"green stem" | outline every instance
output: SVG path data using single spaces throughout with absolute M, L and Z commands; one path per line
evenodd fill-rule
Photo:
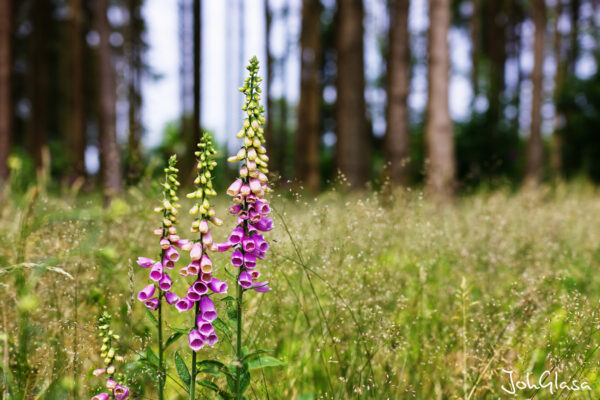
M 236 349 L 236 354 L 238 365 L 237 364 L 235 385 L 236 399 L 238 400 L 242 399 L 241 377 L 242 367 L 242 323 L 243 309 L 242 305 L 243 289 L 239 283 L 237 285 L 237 326 Z M 238 282 L 239 280 L 239 274 L 238 276 Z
M 158 316 L 158 340 L 159 374 L 159 400 L 164 400 L 164 393 L 165 375 L 163 355 L 164 351 L 163 344 L 162 319 L 162 299 L 163 295 L 162 291 L 159 291 Z
M 191 375 L 191 379 L 189 391 L 190 396 L 189 397 L 190 400 L 195 400 L 195 395 L 196 377 L 197 373 L 196 369 L 197 352 L 192 350 L 192 356 Z M 198 317 L 199 311 L 199 301 L 195 303 L 194 324 Z

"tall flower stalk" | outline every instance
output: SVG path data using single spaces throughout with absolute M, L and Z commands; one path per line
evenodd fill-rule
M 123 357 L 118 354 L 117 341 L 121 338 L 114 334 L 111 328 L 111 317 L 107 312 L 103 312 L 99 319 L 98 328 L 100 332 L 99 335 L 102 339 L 103 343 L 101 349 L 101 353 L 105 366 L 104 368 L 93 370 L 93 376 L 100 376 L 107 375 L 106 387 L 109 391 L 98 394 L 91 399 L 94 400 L 106 400 L 110 399 L 119 400 L 126 400 L 129 396 L 129 388 L 122 384 L 124 377 L 120 374 L 116 374 L 115 362 L 123 362 Z
M 138 295 L 138 299 L 144 303 L 148 310 L 157 312 L 156 322 L 158 334 L 158 355 L 159 363 L 158 390 L 159 400 L 163 400 L 166 374 L 164 355 L 163 326 L 163 298 L 168 302 L 170 298 L 168 294 L 172 284 L 172 280 L 166 270 L 173 269 L 180 256 L 176 248 L 190 248 L 190 242 L 182 239 L 177 235 L 176 225 L 178 221 L 177 216 L 180 207 L 177 191 L 180 184 L 177 180 L 178 169 L 176 167 L 177 160 L 175 154 L 169 158 L 168 167 L 164 169 L 165 175 L 163 186 L 163 204 L 159 207 L 155 208 L 155 212 L 163 214 L 162 226 L 154 230 L 154 234 L 160 237 L 159 242 L 161 250 L 157 261 L 144 257 L 139 257 L 137 261 L 141 267 L 150 269 L 149 277 L 153 282 L 142 289 Z
M 221 251 L 232 247 L 231 263 L 238 271 L 237 275 L 236 316 L 237 320 L 236 353 L 236 365 L 234 394 L 236 399 L 242 399 L 245 388 L 242 384 L 242 373 L 248 373 L 244 367 L 243 340 L 243 296 L 246 291 L 252 289 L 259 292 L 269 292 L 268 282 L 258 282 L 260 274 L 256 268 L 258 258 L 263 260 L 269 245 L 260 232 L 272 230 L 273 222 L 269 217 L 270 207 L 263 195 L 270 190 L 268 186 L 268 158 L 264 145 L 264 108 L 259 104 L 261 91 L 259 84 L 262 80 L 258 75 L 259 67 L 257 58 L 253 56 L 248 67 L 249 74 L 240 90 L 245 96 L 245 102 L 241 109 L 248 115 L 243 122 L 243 127 L 236 136 L 243 141 L 237 154 L 229 158 L 228 162 L 241 162 L 239 176 L 227 190 L 227 194 L 232 197 L 235 204 L 228 209 L 230 213 L 237 216 L 237 225 L 230 235 L 228 242 L 219 247 Z
M 216 217 L 209 198 L 217 194 L 212 185 L 213 171 L 217 164 L 214 159 L 216 152 L 210 134 L 204 132 L 196 152 L 198 173 L 195 180 L 196 190 L 186 196 L 191 199 L 195 199 L 195 203 L 189 212 L 194 218 L 191 228 L 191 233 L 197 233 L 198 237 L 191 246 L 190 255 L 191 263 L 180 271 L 182 276 L 191 276 L 195 278 L 194 282 L 190 285 L 185 297 L 174 302 L 175 306 L 182 312 L 193 308 L 194 312 L 192 327 L 188 335 L 189 346 L 192 350 L 191 379 L 189 389 L 189 400 L 195 400 L 197 367 L 197 352 L 205 346 L 212 346 L 219 340 L 212 324 L 217 317 L 217 313 L 213 302 L 210 297 L 209 292 L 216 293 L 225 293 L 227 289 L 227 284 L 213 277 L 213 267 L 207 250 L 218 250 L 210 232 L 209 223 L 222 226 L 222 220 Z

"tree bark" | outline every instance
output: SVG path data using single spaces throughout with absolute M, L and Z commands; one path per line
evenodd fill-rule
M 271 90 L 273 74 L 273 56 L 271 52 L 271 39 L 270 41 L 272 18 L 272 13 L 269 0 L 264 0 L 265 22 L 265 43 L 266 65 L 266 74 L 264 94 L 266 105 L 267 116 L 265 126 L 265 134 L 266 146 L 269 158 L 272 160 L 276 160 L 277 158 L 274 151 L 275 148 L 273 140 L 273 124 L 272 126 L 273 112 L 271 94 Z
M 471 26 L 470 25 L 471 43 L 472 46 L 471 51 L 471 82 L 473 93 L 473 100 L 479 95 L 479 54 L 480 48 L 481 26 L 481 15 L 480 0 L 471 0 L 472 5 Z
M 449 48 L 447 39 L 450 23 L 450 0 L 430 0 L 429 5 L 430 24 L 429 31 L 429 56 L 427 116 L 425 130 L 427 154 L 427 188 L 435 196 L 443 200 L 453 196 L 456 164 L 454 152 L 454 144 L 452 128 L 452 123 L 449 112 L 448 94 L 449 76 Z
M 86 137 L 85 114 L 84 77 L 83 37 L 82 24 L 83 13 L 81 0 L 70 0 L 71 22 L 70 32 L 71 50 L 71 76 L 69 77 L 71 88 L 71 96 L 70 100 L 71 104 L 69 115 L 69 144 L 72 154 L 72 173 L 74 179 L 85 177 L 85 159 Z
M 541 114 L 543 83 L 544 44 L 545 36 L 546 12 L 544 0 L 534 0 L 533 5 L 533 14 L 532 16 L 535 28 L 534 41 L 534 66 L 531 77 L 533 88 L 530 135 L 528 146 L 526 176 L 526 183 L 537 184 L 541 181 L 543 174 L 543 145 L 541 135 L 541 128 L 542 118 Z
M 194 0 L 194 27 L 193 25 L 194 37 L 193 41 L 194 47 L 194 71 L 193 73 L 194 89 L 193 130 L 192 145 L 192 159 L 194 158 L 193 153 L 196 149 L 196 145 L 199 143 L 201 134 L 201 71 L 201 43 L 202 39 L 201 32 L 201 20 L 202 16 L 201 11 L 201 0 Z
M 389 175 L 392 182 L 404 185 L 408 184 L 410 174 L 409 165 L 409 118 L 407 100 L 410 88 L 410 48 L 408 26 L 409 0 L 390 0 L 390 9 L 389 48 L 387 71 L 387 121 L 385 137 L 385 144 L 389 166 Z
M 320 184 L 319 163 L 319 147 L 321 116 L 321 100 L 320 77 L 321 55 L 321 38 L 320 25 L 321 5 L 319 0 L 303 0 L 302 7 L 302 23 L 300 40 L 301 56 L 300 96 L 298 108 L 298 119 L 296 136 L 295 167 L 297 179 L 305 184 L 311 192 L 318 192 Z
M 336 132 L 337 136 L 336 159 L 337 166 L 353 189 L 359 189 L 369 180 L 369 137 L 364 94 L 365 86 L 363 51 L 363 40 L 364 30 L 363 23 L 364 13 L 362 0 L 343 0 L 338 2 L 337 15 L 336 49 L 337 53 L 337 77 Z
M 12 0 L 0 0 L 0 181 L 8 180 L 9 172 L 7 162 L 10 153 L 13 124 L 12 80 L 12 28 Z
M 558 1 L 555 7 L 554 36 L 554 55 L 556 66 L 556 72 L 554 80 L 554 105 L 558 104 L 559 98 L 563 89 L 566 69 L 565 59 L 563 49 L 563 38 L 558 28 L 559 20 L 563 10 L 562 1 Z M 562 116 L 557 106 L 554 124 L 554 129 L 551 150 L 550 162 L 553 178 L 558 178 L 562 167 L 562 140 L 560 132 L 560 120 Z
M 100 37 L 99 50 L 99 138 L 100 168 L 105 197 L 107 201 L 113 196 L 122 192 L 122 183 L 121 160 L 116 133 L 116 90 L 112 50 L 109 41 L 111 30 L 107 16 L 108 0 L 96 0 L 96 27 Z
M 49 2 L 46 0 L 35 0 L 32 5 L 33 19 L 33 33 L 31 39 L 31 50 L 29 66 L 31 90 L 32 113 L 30 120 L 28 135 L 26 142 L 26 146 L 30 154 L 33 158 L 38 172 L 44 167 L 44 149 L 47 144 L 48 114 L 48 60 L 47 47 L 49 8 Z

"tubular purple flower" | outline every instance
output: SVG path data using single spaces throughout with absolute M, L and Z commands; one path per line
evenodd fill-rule
M 256 281 L 260 276 L 260 272 L 256 270 L 252 270 L 254 271 L 250 271 L 251 277 L 253 281 Z
M 201 273 L 200 276 L 200 280 L 204 283 L 208 285 L 212 280 L 212 273 Z
M 190 331 L 189 336 L 188 334 L 189 345 L 191 349 L 195 352 L 196 352 L 203 348 L 204 346 L 204 342 L 202 338 L 202 337 L 198 331 L 194 329 L 194 330 Z
M 240 243 L 244 235 L 244 230 L 243 228 L 238 226 L 232 232 L 229 239 L 229 242 L 234 245 Z
M 264 259 L 266 254 L 265 251 L 256 250 L 255 249 L 254 254 L 258 259 Z
M 214 277 L 208 285 L 208 286 L 212 292 L 217 293 L 226 293 L 228 288 L 228 284 L 215 278 Z
M 163 267 L 159 262 L 152 267 L 149 275 L 150 279 L 157 282 L 162 278 L 163 272 Z
M 242 266 L 243 264 L 243 253 L 239 250 L 237 250 L 233 252 L 231 256 L 231 262 L 233 266 L 237 268 Z
M 154 294 L 155 292 L 155 288 L 154 283 L 143 288 L 138 294 L 138 300 L 144 302 L 151 298 Z
M 149 258 L 145 257 L 138 257 L 137 262 L 140 267 L 146 268 L 151 267 L 154 263 L 154 261 Z
M 227 194 L 230 196 L 234 196 L 238 194 L 239 193 L 243 183 L 241 179 L 238 179 L 232 183 L 227 190 Z
M 244 237 L 242 240 L 242 247 L 245 252 L 250 252 L 254 251 L 255 247 L 255 243 L 253 239 L 250 237 Z
M 197 327 L 200 333 L 203 337 L 207 337 L 209 334 L 214 333 L 214 328 L 211 322 L 202 319 L 202 315 L 198 315 L 197 322 Z
M 266 292 L 270 291 L 270 288 L 268 286 L 268 281 L 264 281 L 266 282 L 255 282 L 252 284 L 252 288 L 256 291 L 259 292 Z
M 156 299 L 150 299 L 148 300 L 144 303 L 147 308 L 152 311 L 155 310 L 158 306 L 159 300 L 155 298 Z
M 175 306 L 179 312 L 183 312 L 188 310 L 192 308 L 193 304 L 193 302 L 186 297 L 181 299 L 175 304 Z
M 96 369 L 93 371 L 93 375 L 97 377 L 100 376 L 104 375 L 106 373 L 106 369 Z
M 166 273 L 164 273 L 162 278 L 160 279 L 159 284 L 159 288 L 164 291 L 167 291 L 171 289 L 172 282 L 170 276 Z
M 106 385 L 107 389 L 111 389 L 111 390 L 115 388 L 117 384 L 116 380 L 114 378 L 110 377 L 107 381 Z
M 267 217 L 263 217 L 257 222 L 254 225 L 258 230 L 263 231 L 268 231 L 272 230 L 273 226 L 273 222 L 271 218 Z
M 201 259 L 200 264 L 200 268 L 203 273 L 211 273 L 212 271 L 212 262 L 208 256 L 207 254 L 204 254 Z
M 160 239 L 160 242 L 159 242 L 162 249 L 165 250 L 170 246 L 170 243 L 168 239 L 164 237 Z
M 232 247 L 232 243 L 228 242 L 218 243 L 217 246 L 217 251 L 220 252 L 226 251 L 230 249 Z
M 250 253 L 245 253 L 244 256 L 244 266 L 249 269 L 254 269 L 256 266 L 256 257 L 254 254 Z
M 166 302 L 170 305 L 174 305 L 181 299 L 175 293 L 171 292 L 167 292 L 164 294 Z
M 213 332 L 214 333 L 209 334 L 205 341 L 206 344 L 211 347 L 215 345 L 218 341 L 218 339 L 217 335 Z
M 208 288 L 206 284 L 200 280 L 198 280 L 194 282 L 194 283 L 191 287 L 192 290 L 196 293 L 200 295 L 203 295 L 207 293 L 208 292 Z
M 122 400 L 126 399 L 129 395 L 129 388 L 125 386 L 121 385 L 117 385 L 114 390 L 113 393 L 115 397 L 116 400 Z
M 232 206 L 228 210 L 230 214 L 234 215 L 238 214 L 241 210 L 242 209 L 242 205 L 241 204 L 237 204 Z
M 109 395 L 106 393 L 100 393 L 92 398 L 91 400 L 107 400 L 109 399 Z
M 251 287 L 252 285 L 252 279 L 248 271 L 243 270 L 239 275 L 238 282 L 242 287 L 242 288 L 247 289 Z
M 218 316 L 213 301 L 207 296 L 203 296 L 200 301 L 200 315 L 203 320 L 211 322 L 215 320 Z
M 189 275 L 196 275 L 199 273 L 200 269 L 200 262 L 197 260 L 196 260 L 192 262 L 187 266 L 187 271 Z
M 175 262 L 171 260 L 167 257 L 163 257 L 162 262 L 163 267 L 167 269 L 173 269 L 175 265 Z
M 193 290 L 193 286 L 190 286 L 188 289 L 187 293 L 187 297 L 190 301 L 195 302 L 196 302 L 201 299 L 201 294 L 198 293 Z
M 270 214 L 271 210 L 269 205 L 260 201 L 257 200 L 254 206 L 256 211 L 262 215 L 265 216 L 269 214 Z
M 250 186 L 245 184 L 241 186 L 240 193 L 242 196 L 246 196 L 250 194 L 251 192 Z
M 213 242 L 212 236 L 209 230 L 207 233 L 203 234 L 202 239 L 202 243 L 207 246 L 210 246 Z
M 179 257 L 180 257 L 179 254 L 176 249 L 172 246 L 169 246 L 165 251 L 165 256 L 170 260 L 175 262 L 178 261 Z
M 250 178 L 249 181 L 249 185 L 250 189 L 254 194 L 258 194 L 262 192 L 263 189 L 262 188 L 261 182 L 256 178 Z
M 266 252 L 268 250 L 269 246 L 267 242 L 266 242 L 261 234 L 257 234 L 253 236 L 253 238 L 255 242 L 255 248 L 260 251 L 262 252 Z
M 199 260 L 202 254 L 202 244 L 200 243 L 194 243 L 190 252 L 190 258 L 193 260 Z

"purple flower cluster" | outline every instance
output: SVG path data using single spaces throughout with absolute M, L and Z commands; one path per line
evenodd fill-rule
M 117 379 L 123 379 L 115 375 L 116 370 L 114 365 L 115 361 L 123 361 L 123 357 L 117 355 L 116 342 L 121 338 L 110 329 L 111 317 L 108 313 L 104 312 L 99 319 L 99 326 L 100 336 L 103 340 L 103 344 L 101 350 L 101 356 L 104 358 L 105 368 L 97 369 L 93 371 L 93 375 L 98 377 L 107 374 L 108 378 L 106 384 L 107 392 L 100 393 L 92 398 L 92 400 L 107 400 L 110 398 L 118 400 L 123 400 L 129 398 L 129 389 L 126 385 L 119 384 Z
M 264 145 L 264 132 L 263 125 L 265 121 L 263 107 L 258 105 L 260 88 L 258 83 L 262 80 L 258 75 L 258 61 L 254 58 L 248 68 L 250 75 L 245 84 L 240 90 L 246 95 L 246 102 L 242 108 L 249 115 L 244 121 L 244 128 L 237 134 L 238 138 L 243 138 L 243 145 L 235 156 L 230 157 L 228 161 L 233 162 L 242 161 L 239 173 L 240 177 L 233 182 L 227 190 L 227 194 L 232 197 L 235 204 L 229 208 L 229 213 L 237 216 L 237 225 L 230 235 L 228 242 L 219 245 L 218 250 L 223 251 L 233 247 L 234 251 L 231 256 L 231 264 L 235 267 L 240 269 L 238 276 L 238 283 L 244 290 L 253 289 L 259 292 L 266 292 L 270 290 L 267 281 L 259 282 L 260 273 L 256 268 L 258 258 L 263 260 L 269 247 L 261 232 L 270 231 L 273 227 L 273 221 L 268 216 L 271 211 L 268 201 L 264 198 L 265 193 L 269 191 L 267 174 L 268 170 L 267 166 L 268 158 Z

